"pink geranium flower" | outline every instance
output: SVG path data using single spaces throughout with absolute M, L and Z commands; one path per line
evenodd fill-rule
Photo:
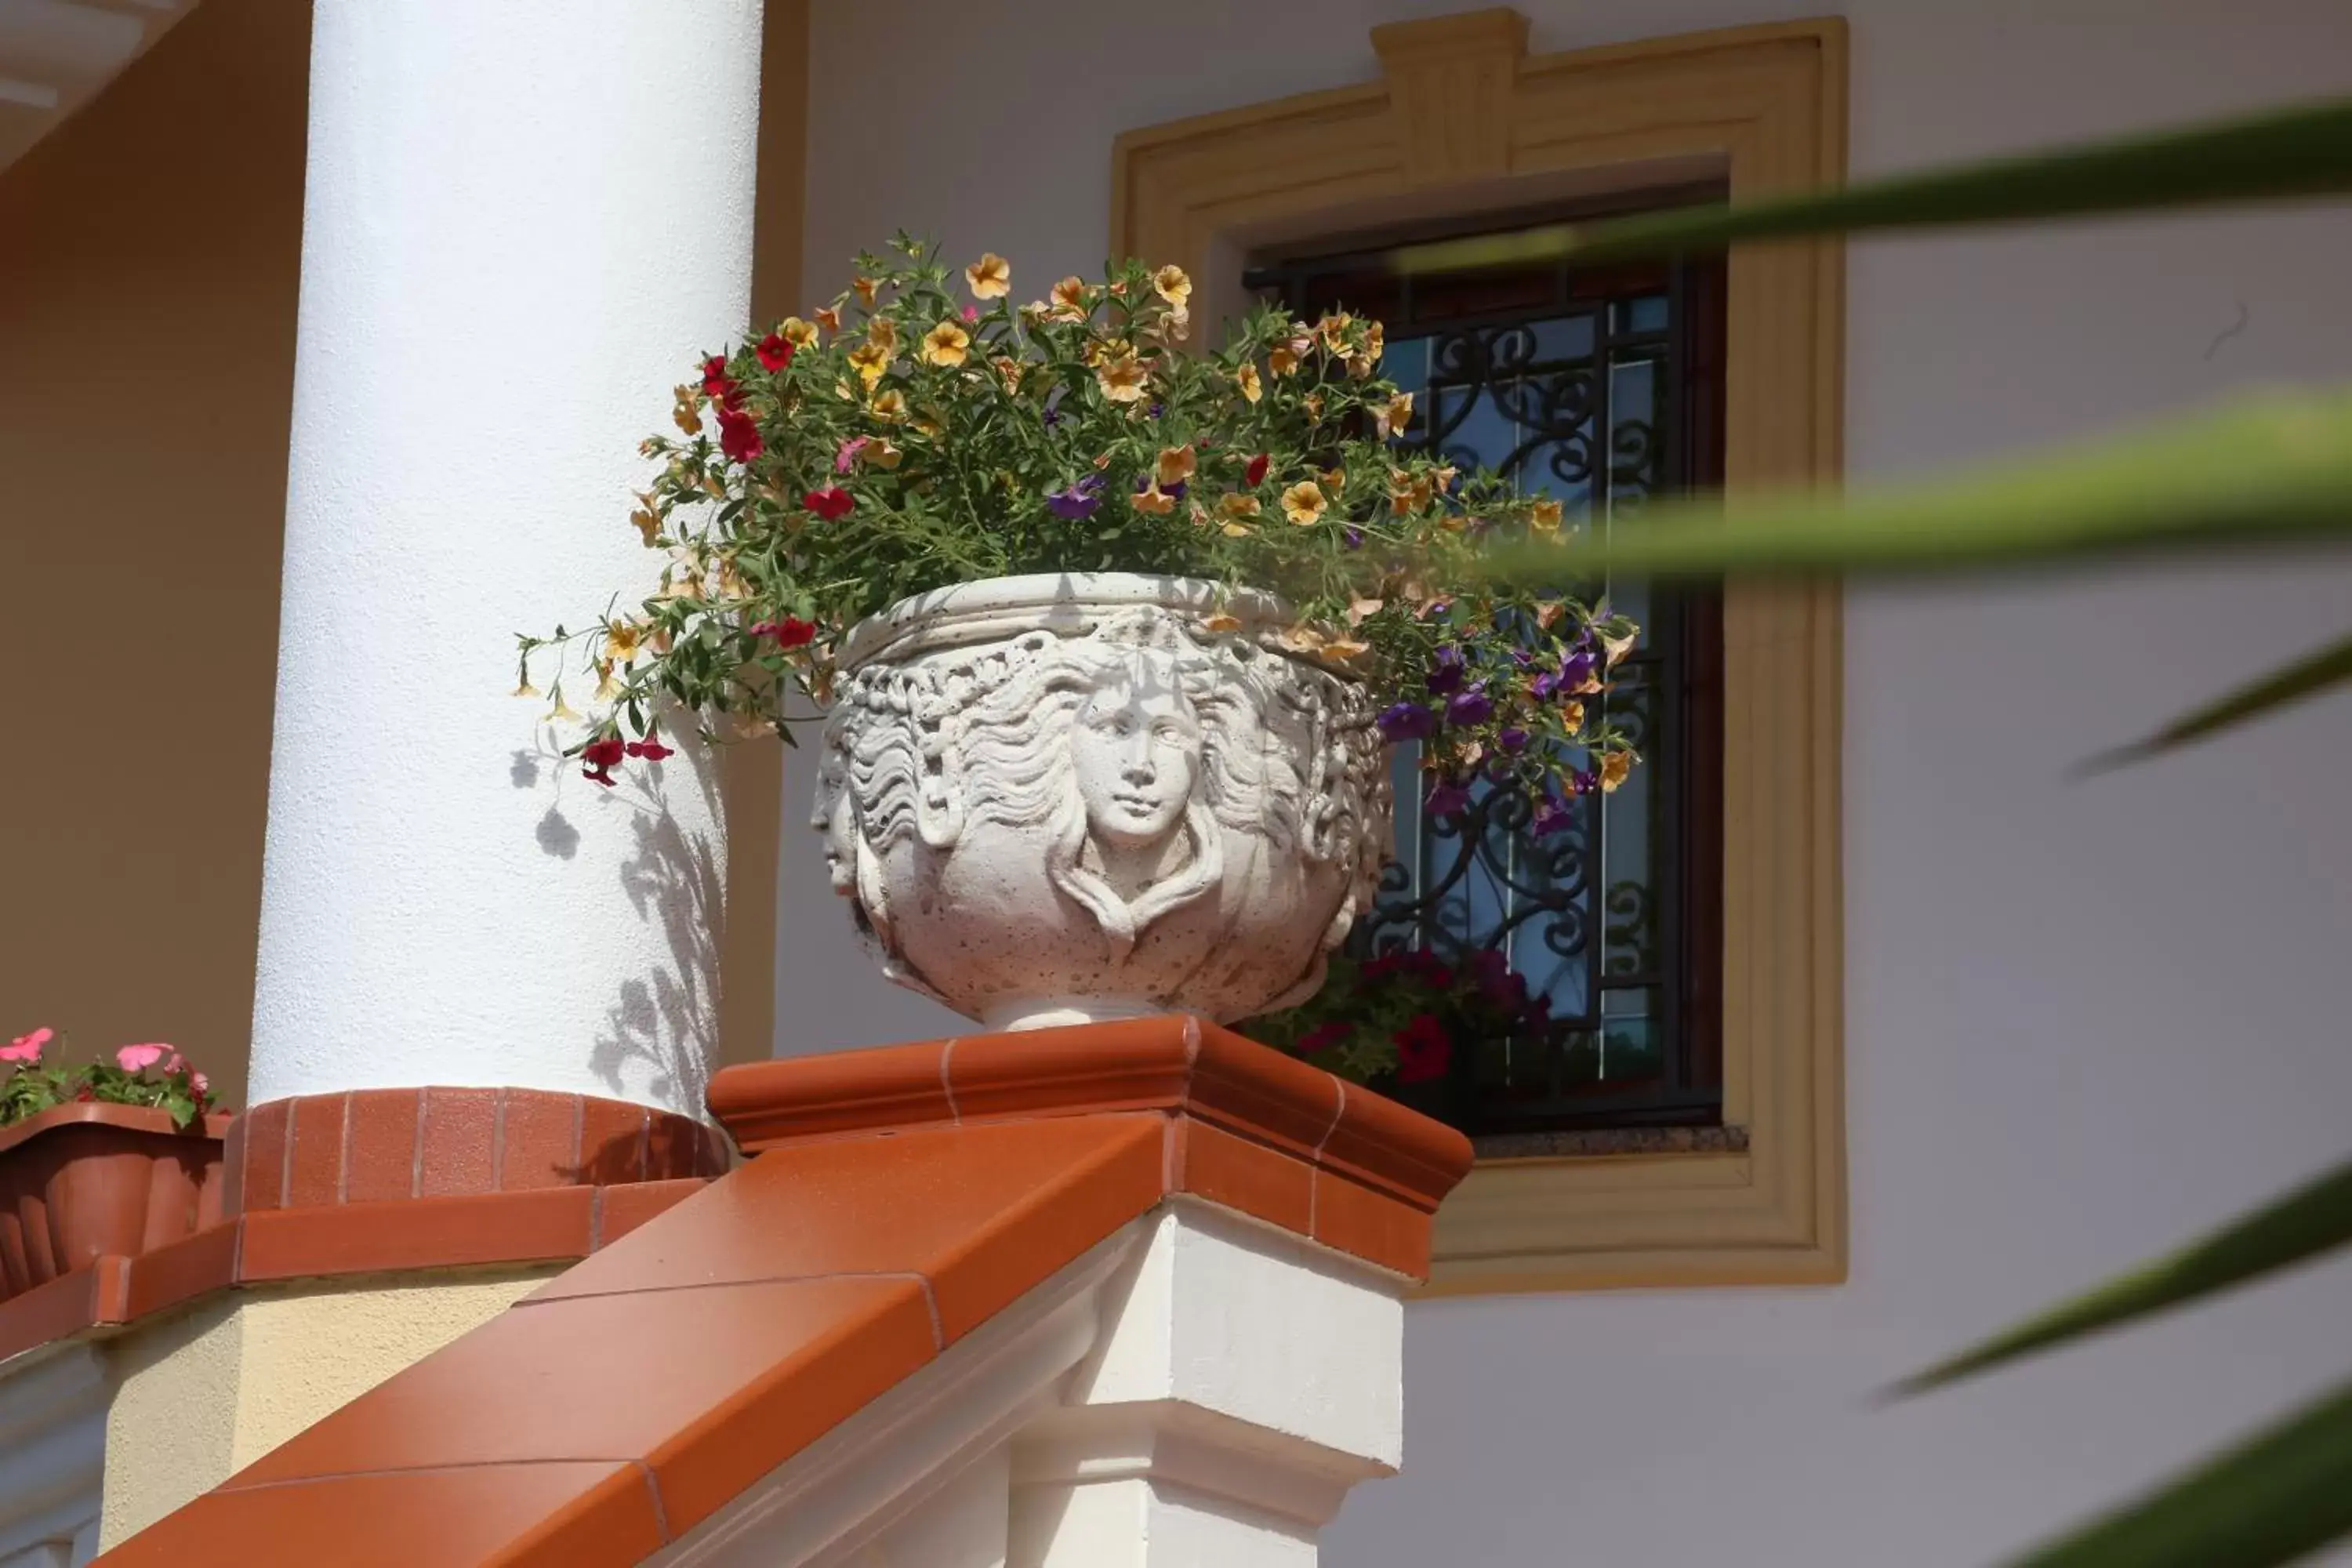
M 54 1037 L 54 1031 L 47 1027 L 41 1027 L 14 1038 L 8 1046 L 0 1048 L 0 1061 L 27 1066 L 37 1066 L 40 1061 L 46 1046 Z
M 155 1066 L 174 1053 L 170 1046 L 158 1043 L 125 1045 L 115 1051 L 115 1059 L 120 1068 L 125 1072 L 139 1073 Z

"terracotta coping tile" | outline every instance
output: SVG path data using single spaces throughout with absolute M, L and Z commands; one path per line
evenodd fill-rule
M 660 1548 L 664 1539 L 647 1477 L 635 1464 L 575 1461 L 472 1467 L 326 1479 L 289 1485 L 224 1488 L 200 1498 L 175 1515 L 183 1527 L 141 1533 L 103 1555 L 110 1568 L 246 1568 L 257 1563 L 334 1565 L 338 1568 L 423 1568 L 470 1563 L 509 1568 L 611 1568 L 637 1564 Z
M 1177 1193 L 1227 1205 L 1408 1275 L 1426 1268 L 1430 1213 L 1471 1161 L 1461 1136 L 1213 1026 L 1171 1017 L 1011 1036 L 982 1037 L 729 1070 L 713 1086 L 712 1105 L 761 1154 L 648 1221 L 631 1189 L 609 1189 L 591 1227 L 610 1219 L 619 1238 L 493 1320 L 361 1396 L 102 1560 L 106 1563 L 244 1562 L 272 1540 L 327 1528 L 288 1498 L 348 1496 L 373 1563 L 553 1563 L 505 1545 L 446 1544 L 435 1509 L 466 1507 L 426 1489 L 417 1510 L 376 1502 L 428 1477 L 562 1476 L 537 1496 L 547 1535 L 612 1502 L 624 1465 L 648 1475 L 660 1542 L 671 1542 L 1087 1249 Z M 582 1534 L 572 1563 L 635 1562 L 652 1549 L 641 1536 L 618 1548 Z M 478 1540 L 506 1542 L 512 1516 L 500 1514 Z M 255 1234 L 274 1216 L 247 1215 L 248 1264 Z M 343 1209 L 421 1210 L 416 1199 Z M 498 1200 L 563 1199 L 560 1189 Z
M 123 1316 L 129 1293 L 126 1259 L 102 1256 L 95 1265 L 58 1277 L 0 1302 L 0 1361 Z
M 518 1089 L 436 1086 L 298 1097 L 257 1105 L 237 1119 L 228 1136 L 230 1213 L 603 1185 L 633 1181 L 708 1177 L 726 1169 L 727 1154 L 711 1130 L 693 1118 L 595 1097 Z
M 1357 1180 L 1430 1212 L 1470 1168 L 1468 1140 L 1426 1117 L 1209 1022 L 1180 1014 L 1104 1024 L 986 1035 L 729 1068 L 715 1077 L 709 1098 L 713 1111 L 749 1153 L 827 1137 L 922 1126 L 1150 1110 L 1181 1114 Z M 940 1097 L 919 1092 L 916 1087 L 935 1079 L 946 1087 Z

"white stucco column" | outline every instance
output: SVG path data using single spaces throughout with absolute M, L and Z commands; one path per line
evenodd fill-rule
M 636 443 L 667 422 L 670 388 L 743 327 L 749 302 L 761 0 L 318 0 L 314 25 L 304 239 L 274 744 L 249 1099 L 430 1084 L 518 1086 L 698 1110 L 716 1020 L 715 963 L 725 849 L 714 782 L 688 752 L 655 768 L 634 761 L 609 792 L 557 761 L 537 703 L 515 697 L 514 634 L 578 625 L 650 592 L 658 565 L 626 520 L 646 471 Z M 573 679 L 565 695 L 583 710 L 589 683 Z

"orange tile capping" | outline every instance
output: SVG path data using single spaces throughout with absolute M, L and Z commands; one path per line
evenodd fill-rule
M 1168 1189 L 1219 1202 L 1419 1279 L 1428 1272 L 1428 1217 L 1473 1163 L 1469 1141 L 1450 1128 L 1212 1023 L 1190 1016 L 1171 1015 L 1104 1024 L 971 1037 L 732 1067 L 716 1075 L 708 1096 L 712 1111 L 748 1154 L 828 1138 L 903 1130 L 1124 1111 L 1157 1111 L 1170 1116 Z
M 623 1568 L 678 1540 L 764 1476 L 1128 1224 L 1179 1194 L 1234 1209 L 1407 1276 L 1426 1270 L 1431 1212 L 1472 1161 L 1465 1139 L 1412 1112 L 1199 1019 L 1172 1017 L 971 1037 L 730 1068 L 713 1082 L 712 1108 L 757 1156 L 572 1268 L 497 1318 L 385 1382 L 99 1561 L 108 1568 L 224 1568 L 257 1561 L 449 1568 Z

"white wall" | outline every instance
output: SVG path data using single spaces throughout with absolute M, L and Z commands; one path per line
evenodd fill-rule
M 2209 750 L 2087 784 L 2063 782 L 2067 763 L 2352 622 L 2352 570 L 2340 559 L 1853 594 L 1848 631 L 1847 875 L 1853 1278 L 1842 1289 L 1500 1299 L 1417 1305 L 1410 1313 L 1406 1475 L 1357 1494 L 1328 1539 L 1342 1568 L 1433 1564 L 1961 1564 L 1989 1562 L 2352 1369 L 2352 1267 L 2328 1268 L 2134 1336 L 1897 1409 L 1870 1408 L 1874 1387 L 2018 1313 L 2221 1218 L 2352 1150 L 2352 700 L 2336 699 Z M 1456 6 L 1361 0 L 1104 5 L 1097 0 L 819 0 L 814 23 L 807 273 L 820 288 L 898 225 L 1013 258 L 1020 289 L 1097 263 L 1107 227 L 1108 139 L 1122 128 L 1372 77 L 1371 23 Z M 2193 404 L 2237 384 L 2352 377 L 2352 211 L 2337 208 L 1861 246 L 1851 268 L 1850 461 L 1857 476 L 1913 473 Z M 1855 2 L 1853 163 L 1863 174 L 2352 89 L 2352 10 L 2338 0 Z M 946 1015 L 891 992 L 860 965 L 803 828 L 805 773 L 790 778 L 777 1016 L 782 1050 L 827 1049 L 944 1030 Z M 1538 52 L 1805 13 L 1794 0 L 1524 0 Z

